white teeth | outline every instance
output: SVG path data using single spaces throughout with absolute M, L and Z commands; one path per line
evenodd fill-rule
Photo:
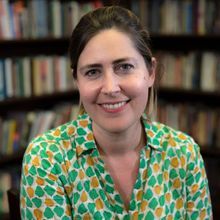
M 116 109 L 121 107 L 125 105 L 126 103 L 124 100 L 123 102 L 112 104 L 103 104 L 102 106 L 107 109 Z

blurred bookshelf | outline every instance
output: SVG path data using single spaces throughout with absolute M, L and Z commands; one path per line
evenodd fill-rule
M 77 13 L 78 18 L 87 11 L 103 5 L 120 4 L 133 10 L 142 20 L 143 24 L 147 26 L 150 32 L 151 39 L 150 43 L 154 54 L 159 61 L 167 62 L 168 70 L 176 70 L 184 74 L 186 66 L 193 66 L 192 72 L 198 72 L 196 76 L 191 75 L 187 85 L 178 84 L 166 71 L 165 77 L 169 83 L 163 81 L 158 91 L 159 99 L 159 107 L 163 113 L 163 119 L 170 116 L 164 116 L 170 104 L 177 121 L 172 120 L 163 122 L 177 125 L 178 118 L 185 118 L 193 123 L 196 118 L 187 118 L 187 112 L 193 111 L 193 115 L 199 115 L 201 110 L 201 118 L 206 125 L 210 118 L 215 122 L 209 135 L 209 144 L 200 145 L 201 151 L 206 165 L 213 205 L 214 219 L 220 219 L 220 181 L 219 177 L 220 157 L 220 101 L 220 34 L 219 19 L 220 3 L 214 0 L 206 1 L 201 0 L 195 1 L 191 0 L 175 1 L 166 0 L 156 1 L 151 0 L 145 1 L 141 0 L 117 1 L 74 1 L 69 1 L 59 2 L 54 6 L 54 1 L 42 1 L 45 8 L 53 7 L 57 10 L 61 7 L 75 10 L 80 8 L 82 13 Z M 2 124 L 17 118 L 16 114 L 22 114 L 23 120 L 29 112 L 42 114 L 47 111 L 46 118 L 51 121 L 55 114 L 59 112 L 61 116 L 57 120 L 57 124 L 71 119 L 76 112 L 76 108 L 71 108 L 79 102 L 79 95 L 71 81 L 71 71 L 68 67 L 68 50 L 71 31 L 76 22 L 70 27 L 62 28 L 61 18 L 53 17 L 55 15 L 47 15 L 52 18 L 48 24 L 49 30 L 35 29 L 39 32 L 30 29 L 27 33 L 19 29 L 16 35 L 7 28 L 8 22 L 4 27 L 6 31 L 0 30 L 0 68 L 7 65 L 8 69 L 22 69 L 24 64 L 30 73 L 30 81 L 25 81 L 22 75 L 20 80 L 19 70 L 17 73 L 19 85 L 29 84 L 28 93 L 25 93 L 24 88 L 18 87 L 15 91 L 9 90 L 1 83 L 4 75 L 0 75 L 0 119 L 0 134 L 4 134 Z M 43 58 L 46 63 L 42 64 L 51 67 L 56 63 L 60 73 L 65 72 L 67 77 L 61 80 L 63 84 L 53 84 L 50 91 L 45 91 L 39 85 L 45 86 L 47 82 L 39 82 L 40 78 L 36 78 L 37 84 L 33 82 L 34 69 L 32 64 L 41 65 Z M 26 134 L 26 140 L 16 145 L 16 150 L 11 149 L 9 153 L 2 153 L 2 140 L 0 140 L 0 172 L 4 172 L 11 166 L 20 167 L 24 151 L 29 139 Z M 19 8 L 18 13 L 25 17 L 32 4 L 39 2 L 31 0 L 28 4 L 24 1 L 14 1 L 4 1 L 8 3 L 1 6 L 7 9 L 8 5 L 17 3 L 15 8 Z M 202 11 L 204 16 L 210 15 L 207 19 L 194 17 L 195 9 Z M 58 20 L 59 27 L 54 27 L 51 20 Z M 47 79 L 56 78 L 53 74 L 56 70 L 50 69 L 51 75 Z M 68 111 L 68 117 L 61 119 L 63 115 L 62 111 Z M 177 12 L 182 10 L 181 19 L 172 16 L 177 16 Z M 182 20 L 181 24 L 177 23 L 173 24 L 171 20 Z M 63 110 L 57 109 L 57 105 L 65 106 Z M 213 72 L 204 68 L 212 66 Z M 1 219 L 7 219 L 8 215 L 0 216 Z M 215 80 L 209 81 L 210 73 Z M 183 115 L 179 109 L 186 108 Z M 30 16 L 30 22 L 37 20 Z M 30 14 L 35 15 L 39 9 Z M 72 15 L 66 20 L 73 19 Z M 203 71 L 207 75 L 201 76 Z M 172 7 L 168 7 L 172 1 Z M 167 18 L 163 21 L 162 16 Z M 211 60 L 216 62 L 207 63 Z M 201 131 L 202 135 L 206 130 Z M 5 37 L 3 33 L 8 33 Z M 183 23 L 184 19 L 188 22 Z M 208 81 L 210 82 L 207 88 Z

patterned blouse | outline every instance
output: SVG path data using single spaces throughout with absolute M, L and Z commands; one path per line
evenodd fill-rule
M 23 159 L 23 165 L 21 185 L 21 211 L 22 219 L 59 219 L 63 220 L 72 219 L 143 219 L 151 220 L 158 219 L 165 219 L 169 220 L 174 219 L 211 219 L 212 213 L 209 191 L 203 160 L 200 154 L 198 145 L 189 136 L 157 122 L 151 122 L 142 116 L 142 122 L 145 128 L 147 139 L 147 145 L 140 151 L 140 157 L 139 172 L 133 190 L 129 206 L 129 210 L 126 210 L 121 197 L 115 189 L 113 181 L 102 160 L 94 140 L 91 123 L 91 120 L 87 114 L 79 116 L 77 120 L 70 122 L 48 132 L 34 139 L 30 144 L 27 149 Z

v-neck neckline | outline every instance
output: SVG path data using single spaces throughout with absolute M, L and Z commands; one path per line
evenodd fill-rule
M 147 171 L 149 164 L 151 148 L 150 147 L 146 145 L 145 147 L 141 149 L 140 154 L 138 173 L 132 192 L 128 210 L 126 208 L 122 198 L 119 192 L 116 188 L 113 179 L 108 170 L 106 170 L 105 164 L 103 160 L 101 158 L 97 149 L 93 151 L 91 156 L 93 157 L 95 163 L 94 164 L 95 171 L 98 178 L 100 182 L 101 187 L 107 199 L 107 200 L 104 201 L 110 203 L 105 205 L 108 207 L 109 206 L 116 215 L 122 216 L 131 215 L 138 210 L 138 212 L 139 212 L 143 198 L 146 183 L 147 175 Z

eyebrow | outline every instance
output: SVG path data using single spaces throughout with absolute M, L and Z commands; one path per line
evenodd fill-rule
M 124 58 L 118 59 L 114 61 L 113 60 L 113 64 L 116 64 L 130 60 L 133 60 L 133 58 L 127 57 L 129 58 Z
M 88 69 L 95 68 L 101 68 L 102 66 L 102 64 L 96 63 L 92 64 L 89 64 L 84 66 L 80 68 L 79 69 L 80 73 L 81 72 Z M 127 58 L 121 58 L 113 61 L 112 64 L 115 65 L 119 63 L 124 62 L 130 60 L 134 61 L 136 64 L 136 60 L 135 59 L 130 57 L 125 57 Z
M 103 66 L 100 64 L 89 64 L 84 66 L 80 68 L 79 67 L 79 72 L 82 72 L 88 69 L 96 68 L 100 68 Z

